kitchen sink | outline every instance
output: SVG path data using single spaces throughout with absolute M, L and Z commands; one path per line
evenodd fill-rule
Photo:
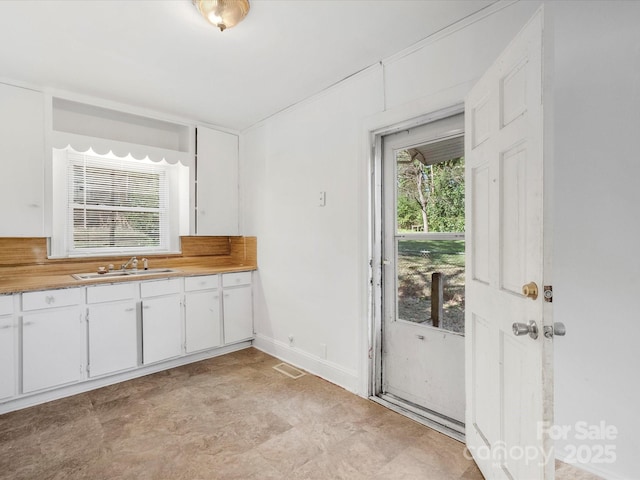
M 119 270 L 103 273 L 99 273 L 95 272 L 72 274 L 73 277 L 78 280 L 88 280 L 101 278 L 122 277 L 138 277 L 147 275 L 167 273 L 178 273 L 180 270 L 168 268 L 155 268 L 157 269 L 137 270 Z

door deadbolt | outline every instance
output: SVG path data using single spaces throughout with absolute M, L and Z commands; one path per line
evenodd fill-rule
M 534 282 L 529 282 L 522 287 L 522 293 L 525 297 L 530 298 L 533 300 L 536 300 L 538 296 L 538 287 L 536 283 Z
M 565 325 L 561 322 L 556 322 L 551 326 L 544 326 L 544 336 L 550 339 L 556 336 L 564 336 L 566 333 L 566 329 Z
M 528 335 L 534 340 L 538 338 L 538 328 L 536 322 L 531 319 L 527 324 L 521 323 L 513 323 L 512 328 L 514 335 L 519 336 Z

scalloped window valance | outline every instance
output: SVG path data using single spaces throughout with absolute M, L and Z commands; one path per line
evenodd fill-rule
M 61 150 L 70 148 L 77 152 L 87 153 L 91 150 L 99 155 L 105 155 L 112 154 L 120 158 L 124 158 L 130 156 L 137 160 L 142 160 L 147 158 L 154 162 L 160 162 L 165 161 L 169 164 L 175 164 L 179 163 L 188 167 L 193 164 L 193 155 L 186 152 L 172 150 L 146 145 L 142 145 L 110 139 L 92 137 L 64 132 L 53 132 L 52 141 L 52 147 Z

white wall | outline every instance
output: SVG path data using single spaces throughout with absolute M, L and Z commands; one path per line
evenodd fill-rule
M 519 2 L 474 23 L 384 61 L 367 72 L 349 80 L 242 133 L 241 141 L 242 191 L 244 206 L 243 234 L 259 236 L 259 270 L 255 301 L 257 346 L 308 369 L 360 394 L 366 394 L 366 359 L 364 355 L 367 322 L 366 279 L 368 158 L 362 140 L 365 127 L 388 125 L 463 101 L 470 87 L 539 6 L 539 2 Z M 640 260 L 634 250 L 640 228 L 634 209 L 640 202 L 640 189 L 634 188 L 640 169 L 632 140 L 640 129 L 640 40 L 637 25 L 640 3 L 553 2 L 556 19 L 556 204 L 554 284 L 556 320 L 567 323 L 568 336 L 556 340 L 556 423 L 575 426 L 577 420 L 595 424 L 601 421 L 616 425 L 620 432 L 615 444 L 618 461 L 612 464 L 591 463 L 585 467 L 612 477 L 631 478 L 637 474 L 634 457 L 640 449 L 633 429 L 640 429 L 636 407 L 640 402 L 635 370 L 639 357 L 634 344 L 640 331 L 632 289 L 639 285 Z M 327 190 L 327 207 L 315 206 L 318 191 Z M 557 442 L 561 456 L 572 438 Z M 289 334 L 294 335 L 294 347 L 287 346 Z M 320 344 L 326 344 L 327 359 Z
M 368 206 L 368 159 L 363 131 L 373 123 L 386 125 L 462 102 L 470 86 L 492 62 L 537 8 L 538 2 L 522 2 L 451 31 L 390 59 L 244 132 L 241 137 L 241 193 L 243 205 L 242 235 L 257 235 L 259 270 L 255 295 L 257 346 L 289 360 L 363 395 L 367 393 L 365 345 L 367 324 Z M 327 207 L 316 206 L 319 191 L 327 191 Z M 288 335 L 294 336 L 293 347 L 289 346 Z
M 592 463 L 590 468 L 613 478 L 637 478 L 640 473 L 640 413 L 640 390 L 638 370 L 640 363 L 640 310 L 636 301 L 640 285 L 640 257 L 638 250 L 640 231 L 640 216 L 637 211 L 640 204 L 640 161 L 637 142 L 640 127 L 640 2 L 592 2 L 556 4 L 555 144 L 556 192 L 555 204 L 556 226 L 554 261 L 554 313 L 556 320 L 566 323 L 567 335 L 555 341 L 556 423 L 574 428 L 566 439 L 557 441 L 557 453 L 561 458 L 571 453 L 571 446 L 589 444 L 575 439 L 575 424 L 582 420 L 593 426 L 602 421 L 617 427 L 619 434 L 616 440 L 597 440 L 591 444 L 615 445 L 617 463 Z
M 259 269 L 255 291 L 255 323 L 259 347 L 290 360 L 352 390 L 357 388 L 360 350 L 359 340 L 362 315 L 361 306 L 366 291 L 362 289 L 362 252 L 366 250 L 366 234 L 362 238 L 360 200 L 366 193 L 362 186 L 366 171 L 360 162 L 362 119 L 381 108 L 382 80 L 380 68 L 372 68 L 341 84 L 333 89 L 273 118 L 264 125 L 246 132 L 241 139 L 242 196 L 245 208 L 243 218 L 243 235 L 258 235 Z M 319 191 L 326 191 L 326 207 L 317 206 Z M 294 337 L 293 346 L 289 346 L 289 335 Z

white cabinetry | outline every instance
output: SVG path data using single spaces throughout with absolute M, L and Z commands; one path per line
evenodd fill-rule
M 238 235 L 239 227 L 238 205 L 239 201 L 238 176 L 238 136 L 204 127 L 197 127 L 197 235 Z
M 249 339 L 253 337 L 252 294 L 251 287 L 251 272 L 239 272 L 239 273 L 222 274 L 223 292 L 224 343 L 228 344 Z
M 210 275 L 212 276 L 185 277 L 185 318 L 186 352 L 191 353 L 197 351 L 220 346 L 222 342 L 220 312 L 219 275 Z
M 0 83 L 0 156 L 4 173 L 0 177 L 0 236 L 39 237 L 45 236 L 44 227 L 44 99 L 41 93 Z
M 84 288 L 75 288 L 71 289 L 23 293 L 22 342 L 22 369 L 23 394 L 79 381 L 83 378 L 85 342 L 83 313 L 80 304 L 84 303 Z
M 138 363 L 138 353 L 137 290 L 138 283 L 123 283 L 121 284 L 93 286 L 87 288 L 89 357 L 89 376 L 94 377 L 137 367 Z
M 137 279 L 118 282 L 0 296 L 0 414 L 57 396 L 83 392 L 101 386 L 169 368 L 248 346 L 253 337 L 252 294 L 252 272 L 242 272 L 157 279 Z
M 143 282 L 141 285 L 142 311 L 143 363 L 148 364 L 182 355 L 182 314 L 180 290 L 182 279 L 173 279 Z
M 17 392 L 17 359 L 16 336 L 17 328 L 16 319 L 13 313 L 13 295 L 0 296 L 0 399 L 8 398 L 14 396 Z

